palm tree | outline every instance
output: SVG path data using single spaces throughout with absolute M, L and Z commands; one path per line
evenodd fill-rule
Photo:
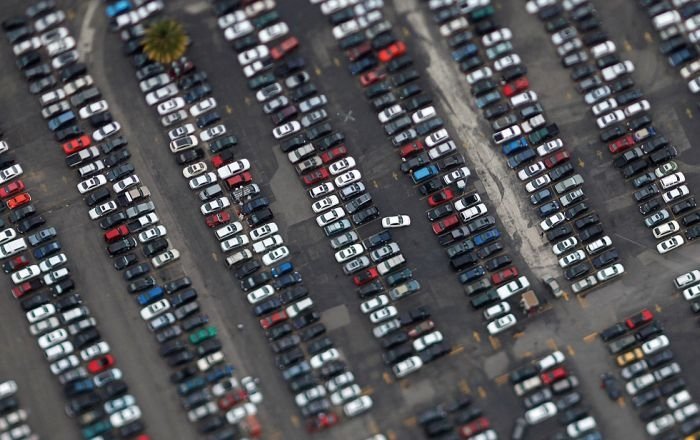
M 171 19 L 166 19 L 154 23 L 147 28 L 144 38 L 144 52 L 150 60 L 164 64 L 168 64 L 182 57 L 186 51 L 189 38 L 185 32 L 181 23 Z

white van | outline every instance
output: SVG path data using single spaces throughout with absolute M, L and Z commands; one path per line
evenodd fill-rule
M 685 182 L 685 175 L 681 172 L 677 172 L 672 174 L 671 174 L 660 179 L 660 183 L 661 187 L 665 190 Z
M 27 245 L 24 238 L 21 238 L 14 240 L 4 244 L 0 245 L 0 259 L 8 258 L 9 257 L 27 249 Z

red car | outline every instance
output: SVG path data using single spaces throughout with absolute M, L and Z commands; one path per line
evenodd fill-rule
M 32 200 L 29 193 L 22 193 L 7 201 L 7 207 L 12 210 L 27 204 Z
M 270 55 L 274 60 L 278 60 L 284 57 L 285 55 L 298 47 L 299 43 L 298 39 L 293 36 L 284 40 L 278 45 L 270 49 Z
M 433 194 L 428 198 L 428 202 L 431 207 L 434 207 L 447 202 L 454 198 L 454 193 L 451 188 L 446 188 Z
M 211 228 L 228 223 L 230 221 L 231 217 L 229 213 L 224 211 L 225 212 L 220 212 L 216 214 L 213 214 L 205 218 L 206 225 Z
M 415 339 L 423 334 L 424 334 L 433 329 L 436 326 L 432 320 L 428 320 L 419 324 L 408 332 L 408 336 L 413 339 Z
M 568 376 L 567 370 L 563 367 L 559 367 L 555 369 L 541 374 L 541 379 L 544 384 L 548 385 L 553 383 Z
M 87 370 L 92 374 L 96 374 L 102 372 L 114 365 L 115 361 L 114 357 L 110 353 L 90 361 L 87 366 Z
M 22 180 L 17 180 L 10 183 L 0 188 L 0 197 L 5 198 L 9 197 L 20 192 L 25 189 L 25 185 Z
M 437 235 L 454 228 L 459 224 L 459 218 L 457 214 L 453 214 L 437 222 L 432 223 L 432 228 L 433 232 Z
M 104 240 L 108 243 L 112 243 L 122 238 L 126 237 L 130 233 L 126 225 L 121 225 L 109 230 L 104 233 Z
M 514 95 L 523 91 L 529 87 L 529 80 L 525 77 L 520 77 L 506 84 L 503 88 L 503 94 L 507 97 L 515 96 Z
M 8 273 L 13 272 L 29 265 L 30 263 L 29 259 L 24 255 L 20 255 L 14 257 L 3 265 L 3 272 Z
M 242 389 L 238 388 L 220 398 L 217 403 L 221 411 L 226 411 L 234 406 L 239 403 L 244 401 L 248 397 L 246 392 Z
M 228 178 L 225 181 L 228 188 L 230 190 L 241 185 L 250 183 L 253 179 L 251 173 L 247 171 L 242 173 Z
M 335 160 L 339 159 L 347 155 L 348 151 L 345 145 L 342 144 L 324 152 L 320 157 L 323 163 L 328 163 Z
M 42 287 L 42 282 L 37 279 L 32 279 L 34 280 L 27 281 L 23 283 L 18 286 L 13 287 L 11 290 L 13 296 L 17 299 L 21 298 L 24 295 L 30 292 L 38 289 Z
M 484 417 L 481 417 L 466 425 L 463 425 L 460 429 L 460 435 L 464 438 L 469 438 L 489 428 L 490 424 L 488 419 Z
M 517 267 L 513 266 L 502 270 L 492 275 L 491 278 L 493 284 L 499 284 L 504 283 L 512 279 L 516 278 L 519 274 Z
M 379 276 L 378 272 L 375 266 L 371 268 L 367 269 L 353 277 L 353 281 L 357 286 L 361 286 L 373 280 Z
M 337 415 L 331 412 L 332 413 L 321 413 L 315 416 L 307 422 L 307 431 L 311 433 L 320 431 L 331 427 L 338 423 L 339 419 Z
M 361 44 L 352 48 L 347 50 L 345 53 L 348 60 L 352 62 L 357 60 L 372 51 L 371 41 L 367 40 Z
M 62 145 L 63 150 L 66 155 L 72 154 L 87 148 L 91 145 L 91 138 L 87 135 L 83 135 L 67 142 Z
M 211 159 L 211 162 L 214 168 L 219 168 L 224 165 L 233 161 L 234 159 L 234 154 L 232 150 L 227 150 L 219 154 L 218 154 Z
M 653 316 L 652 312 L 647 309 L 645 309 L 637 314 L 632 316 L 625 320 L 625 323 L 629 329 L 633 329 L 638 327 L 652 320 Z
M 619 139 L 612 143 L 608 146 L 610 153 L 614 154 L 622 152 L 627 150 L 634 146 L 636 142 L 632 135 L 628 135 Z
M 302 178 L 303 183 L 307 186 L 310 186 L 320 182 L 328 178 L 330 175 L 329 171 L 325 167 L 321 167 L 308 174 L 304 175 Z
M 554 167 L 559 164 L 569 160 L 570 156 L 569 152 L 565 150 L 561 150 L 543 160 L 546 168 L 550 169 Z
M 421 141 L 417 141 L 405 145 L 400 148 L 399 152 L 402 159 L 404 159 L 415 154 L 420 152 L 424 150 L 424 146 Z
M 281 310 L 270 315 L 264 318 L 260 319 L 260 324 L 263 329 L 267 329 L 289 318 L 285 310 Z
M 384 79 L 386 74 L 378 71 L 378 68 L 373 70 L 365 73 L 360 76 L 360 82 L 363 87 L 367 87 L 371 85 Z
M 378 57 L 380 61 L 386 63 L 406 53 L 406 46 L 404 42 L 400 41 L 396 41 L 396 42 L 390 45 L 378 53 Z

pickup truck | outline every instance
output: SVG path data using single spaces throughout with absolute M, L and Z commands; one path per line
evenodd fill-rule
M 145 186 L 141 186 L 136 188 L 133 188 L 124 193 L 119 195 L 117 199 L 119 205 L 123 207 L 128 206 L 137 200 L 151 196 L 150 190 Z

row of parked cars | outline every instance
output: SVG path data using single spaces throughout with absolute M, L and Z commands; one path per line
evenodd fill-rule
M 615 156 L 613 164 L 636 189 L 633 195 L 639 207 L 645 226 L 651 229 L 655 238 L 664 239 L 655 246 L 660 254 L 665 254 L 700 236 L 700 226 L 691 226 L 700 222 L 700 212 L 696 210 L 696 201 L 685 184 L 685 175 L 678 170 L 678 164 L 673 160 L 678 154 L 677 148 L 652 125 L 649 102 L 635 85 L 631 75 L 635 67 L 630 61 L 621 59 L 617 52 L 615 44 L 601 27 L 597 12 L 589 1 L 570 2 L 564 8 L 554 5 L 542 6 L 537 12 L 551 34 L 551 40 L 562 57 L 562 64 L 571 70 L 571 78 L 577 82 L 577 89 L 590 107 L 600 130 L 600 140 L 606 143 L 610 153 Z M 685 226 L 685 234 L 680 233 Z
M 638 313 L 601 331 L 600 338 L 607 343 L 609 352 L 615 357 L 615 363 L 620 369 L 620 374 L 625 381 L 624 389 L 631 398 L 632 405 L 639 410 L 639 416 L 648 434 L 654 437 L 665 434 L 664 438 L 680 438 L 695 434 L 700 431 L 700 417 L 698 404 L 693 402 L 684 380 L 680 375 L 682 367 L 675 361 L 673 351 L 669 348 L 670 341 L 659 321 L 655 320 L 652 311 L 645 309 Z M 612 382 L 604 383 L 606 387 L 615 386 Z
M 515 440 L 529 437 L 526 432 L 530 427 L 544 422 L 557 416 L 557 422 L 564 427 L 566 434 L 559 433 L 555 438 L 572 438 L 592 440 L 599 440 L 603 438 L 598 430 L 595 418 L 582 402 L 582 394 L 576 390 L 579 380 L 565 364 L 565 355 L 560 351 L 555 351 L 510 373 L 509 378 L 516 395 L 521 398 L 525 409 L 524 416 L 516 419 L 511 438 Z
M 670 66 L 678 70 L 692 93 L 696 94 L 700 92 L 700 57 L 697 50 L 697 45 L 700 41 L 700 7 L 697 3 L 687 0 L 674 0 L 670 1 L 652 0 L 639 1 L 639 5 L 645 9 L 660 39 L 659 48 L 662 54 L 666 56 Z
M 459 439 L 478 440 L 498 440 L 497 432 L 492 428 L 490 420 L 484 414 L 482 409 L 472 404 L 472 398 L 467 395 L 461 395 L 452 399 L 422 411 L 416 415 L 417 424 L 421 427 L 426 436 L 430 438 L 439 438 L 445 440 Z
M 22 172 L 21 166 L 15 164 L 13 172 L 1 171 L 0 175 L 7 177 L 0 191 L 12 211 L 8 219 L 16 225 L 17 232 L 12 227 L 3 231 L 2 257 L 5 261 L 3 270 L 10 275 L 15 286 L 11 294 L 20 301 L 33 334 L 50 364 L 50 369 L 62 385 L 67 399 L 66 412 L 68 416 L 77 418 L 83 438 L 99 438 L 111 431 L 125 437 L 147 438 L 141 418 L 141 411 L 132 395 L 127 394 L 128 388 L 107 343 L 96 328 L 96 319 L 92 317 L 80 294 L 70 292 L 75 288 L 70 271 L 65 265 L 69 258 L 62 252 L 55 228 L 45 226 L 46 221 L 29 202 L 32 200 L 23 181 L 16 179 Z M 56 75 L 65 83 L 74 79 L 72 72 L 77 56 L 73 49 L 75 45 L 65 27 L 59 26 L 65 18 L 64 12 L 56 9 L 53 1 L 47 0 L 28 7 L 25 15 L 8 19 L 3 22 L 3 27 L 18 59 L 17 65 L 30 83 L 30 93 L 45 95 L 48 88 L 57 87 Z M 70 130 L 53 116 L 52 99 L 42 100 L 44 116 L 54 122 L 49 125 L 58 138 L 66 139 L 80 135 L 77 128 Z M 44 48 L 53 59 L 48 63 L 42 63 L 41 52 Z M 91 138 L 100 139 L 104 132 L 97 129 Z M 58 113 L 67 111 L 68 105 L 64 100 Z M 34 248 L 31 253 L 21 253 L 30 247 Z
M 620 253 L 612 246 L 611 238 L 605 235 L 598 214 L 591 211 L 582 188 L 584 181 L 581 175 L 576 173 L 556 124 L 547 122 L 536 92 L 530 90 L 526 67 L 518 54 L 514 52 L 512 41 L 513 33 L 509 28 L 498 27 L 493 20 L 494 8 L 485 5 L 482 13 L 468 12 L 458 7 L 444 7 L 435 12 L 444 22 L 440 29 L 452 48 L 453 59 L 460 63 L 460 69 L 465 73 L 477 106 L 489 121 L 493 132 L 492 141 L 507 158 L 507 165 L 515 170 L 541 220 L 539 227 L 550 243 L 567 280 L 573 281 L 572 290 L 577 293 L 623 273 L 625 268 L 617 262 Z
M 18 386 L 14 380 L 6 380 L 0 384 L 0 440 L 38 440 L 40 436 L 32 433 L 32 429 L 27 422 L 29 412 L 21 407 L 17 396 Z
M 162 316 L 175 315 L 171 323 L 157 333 L 156 337 L 161 344 L 161 354 L 166 355 L 173 366 L 186 365 L 170 377 L 175 383 L 190 422 L 196 423 L 200 432 L 209 434 L 209 438 L 217 440 L 235 438 L 244 433 L 252 437 L 261 436 L 261 427 L 256 416 L 263 397 L 259 389 L 259 379 L 248 376 L 239 380 L 233 375 L 234 367 L 225 363 L 217 328 L 209 324 L 208 316 L 200 312 L 196 290 L 190 287 L 191 281 L 187 276 L 151 288 L 141 295 L 150 305 L 140 313 L 144 319 L 153 319 L 152 315 Z M 219 185 L 210 185 L 218 178 L 202 160 L 205 152 L 198 145 L 208 142 L 210 151 L 223 153 L 212 159 L 214 171 L 233 161 L 223 154 L 238 141 L 220 121 L 216 100 L 210 96 L 212 91 L 205 72 L 197 70 L 193 62 L 184 57 L 168 65 L 153 62 L 144 55 L 142 39 L 148 24 L 140 21 L 122 26 L 115 26 L 123 43 L 124 53 L 130 57 L 135 68 L 139 87 L 147 103 L 156 109 L 162 126 L 167 129 L 170 151 L 175 155 L 177 163 L 183 166 L 183 176 L 189 179 L 190 188 L 197 191 L 202 204 L 200 211 L 207 225 L 213 228 L 228 222 L 231 215 L 223 210 L 232 204 Z M 130 13 L 123 2 L 116 2 L 105 9 L 113 22 L 120 23 L 120 17 Z M 232 237 L 240 223 L 234 222 L 226 232 L 223 227 L 216 230 L 223 236 Z M 194 346 L 194 356 L 187 348 L 188 342 Z M 159 234 L 166 234 L 164 227 L 160 226 Z M 234 241 L 229 241 L 228 246 L 235 248 Z M 246 162 L 238 163 L 242 167 L 250 165 Z M 163 290 L 170 296 L 164 299 Z
M 351 237 L 354 248 L 360 253 L 367 251 L 370 255 L 360 255 L 359 260 L 363 262 L 361 269 L 353 278 L 355 285 L 359 286 L 358 295 L 364 300 L 360 305 L 361 312 L 368 314 L 372 324 L 384 322 L 374 328 L 373 335 L 380 340 L 384 352 L 382 356 L 385 364 L 391 367 L 396 377 L 401 378 L 420 369 L 423 365 L 448 353 L 450 348 L 441 331 L 437 330 L 434 321 L 430 320 L 431 312 L 427 306 L 416 306 L 402 313 L 397 310 L 397 302 L 417 292 L 421 288 L 420 281 L 413 279 L 412 269 L 402 267 L 406 261 L 397 242 L 391 241 L 391 233 L 385 229 L 410 226 L 411 220 L 407 215 L 384 217 L 380 223 L 385 230 L 373 235 L 362 241 L 355 231 L 346 232 L 331 239 L 331 246 L 335 248 L 340 241 Z M 369 47 L 372 33 L 377 37 L 390 31 L 390 25 L 384 20 L 381 9 L 384 5 L 383 1 L 369 0 L 370 1 L 340 2 L 328 1 L 320 3 L 320 10 L 335 26 L 333 34 L 346 33 L 365 39 L 366 53 Z M 361 183 L 361 194 L 346 206 L 372 199 L 371 194 L 367 193 L 365 184 Z M 324 182 L 320 186 L 333 190 L 333 182 Z M 344 199 L 344 189 L 340 187 L 339 196 Z M 309 193 L 313 198 L 315 189 L 310 189 Z M 332 163 L 328 169 L 333 174 Z M 342 133 L 330 135 L 341 137 Z M 344 143 L 339 148 L 347 149 Z
M 684 299 L 690 303 L 690 308 L 693 313 L 700 313 L 700 269 L 696 269 L 680 275 L 674 279 L 673 283 L 675 288 L 682 293 Z

